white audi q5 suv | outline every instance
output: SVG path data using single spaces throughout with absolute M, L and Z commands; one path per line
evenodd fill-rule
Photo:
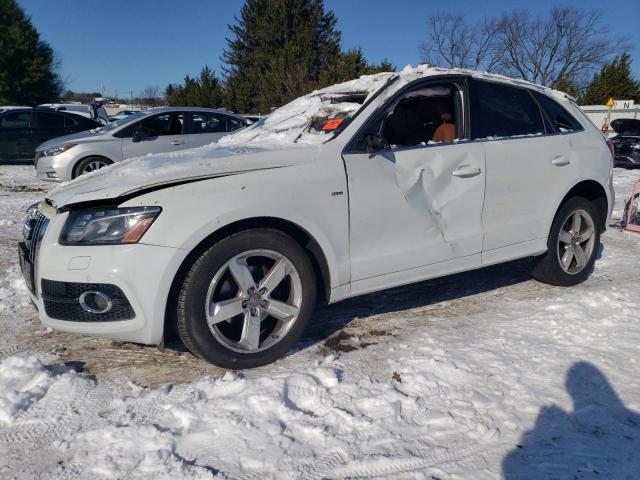
M 256 367 L 281 357 L 294 345 L 311 319 L 316 302 L 331 302 L 387 288 L 524 257 L 535 257 L 534 278 L 551 284 L 569 286 L 584 281 L 590 273 L 613 204 L 612 153 L 605 138 L 565 94 L 521 81 L 464 70 L 448 70 L 422 66 L 397 73 L 377 74 L 319 90 L 291 102 L 250 127 L 206 147 L 128 160 L 61 186 L 28 212 L 19 252 L 24 275 L 43 323 L 56 329 L 145 344 L 162 344 L 166 330 L 176 329 L 185 345 L 197 356 L 226 368 Z

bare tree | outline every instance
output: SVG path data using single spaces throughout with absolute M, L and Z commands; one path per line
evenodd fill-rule
M 532 17 L 527 11 L 515 10 L 498 18 L 488 18 L 476 24 L 468 24 L 462 14 L 438 13 L 429 18 L 428 41 L 420 46 L 423 61 L 439 66 L 472 68 L 505 74 L 549 86 L 565 85 L 569 84 L 579 88 L 586 85 L 595 71 L 614 55 L 624 50 L 628 45 L 625 38 L 613 38 L 604 24 L 600 12 L 582 10 L 572 7 L 553 8 L 545 17 Z
M 429 19 L 428 40 L 419 46 L 422 61 L 430 64 L 452 68 L 461 68 L 482 69 L 488 71 L 493 71 L 501 60 L 503 52 L 496 39 L 499 33 L 499 24 L 497 20 L 489 19 L 473 24 L 467 23 L 464 15 L 444 12 L 433 14 Z
M 161 105 L 161 98 L 160 91 L 159 87 L 155 86 L 148 85 L 142 90 L 140 94 L 139 99 L 140 104 L 146 107 L 155 107 Z
M 514 11 L 503 16 L 499 23 L 499 43 L 504 46 L 505 55 L 501 64 L 501 70 L 505 73 L 548 86 L 556 86 L 559 82 L 569 80 L 572 84 L 584 85 L 599 68 L 616 53 L 624 49 L 627 41 L 623 38 L 612 38 L 607 28 L 603 23 L 599 12 L 580 10 L 574 7 L 552 8 L 547 18 L 533 18 L 525 11 Z

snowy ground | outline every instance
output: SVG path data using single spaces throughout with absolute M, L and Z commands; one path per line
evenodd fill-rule
M 569 290 L 531 281 L 526 260 L 365 296 L 319 310 L 313 327 L 297 350 L 275 364 L 242 373 L 230 373 L 205 364 L 178 348 L 161 353 L 152 348 L 75 336 L 47 330 L 38 321 L 29 304 L 16 261 L 15 250 L 24 210 L 51 187 L 33 179 L 33 167 L 0 165 L 0 478 L 228 478 L 232 479 L 367 478 L 453 479 L 528 478 L 637 478 L 640 467 L 640 260 L 640 235 L 610 229 L 603 238 L 602 257 L 589 281 Z M 617 201 L 614 217 L 620 218 L 623 199 L 640 173 L 615 169 Z

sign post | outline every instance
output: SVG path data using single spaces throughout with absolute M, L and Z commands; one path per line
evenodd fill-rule
M 615 103 L 614 99 L 610 97 L 608 101 L 607 100 L 608 111 L 601 128 L 602 133 L 606 135 L 608 134 L 610 119 L 612 108 L 613 107 Z

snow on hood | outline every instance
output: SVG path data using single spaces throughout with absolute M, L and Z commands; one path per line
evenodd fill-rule
M 292 149 L 277 155 L 259 155 L 267 149 L 253 148 L 221 148 L 217 146 L 206 146 L 182 151 L 133 158 L 101 170 L 84 175 L 72 181 L 64 183 L 50 193 L 47 198 L 57 207 L 86 201 L 110 199 L 130 194 L 147 188 L 178 183 L 185 181 L 211 178 L 228 174 L 271 168 L 278 168 L 312 161 L 316 156 L 313 151 L 304 151 L 307 149 Z

